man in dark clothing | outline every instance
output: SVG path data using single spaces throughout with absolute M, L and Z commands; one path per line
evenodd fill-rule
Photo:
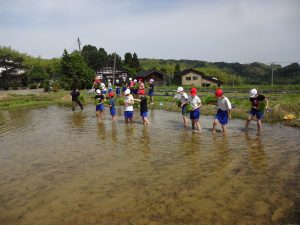
M 78 98 L 80 95 L 80 93 L 78 89 L 73 89 L 70 94 L 72 97 L 72 111 L 74 111 L 77 103 L 80 107 L 82 111 L 83 109 L 83 108 L 82 104 Z

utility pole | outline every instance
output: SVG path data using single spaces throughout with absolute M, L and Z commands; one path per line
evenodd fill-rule
M 112 84 L 114 87 L 115 83 L 115 76 L 116 62 L 116 51 L 114 54 L 114 59 L 113 72 L 113 84 Z
M 273 65 L 275 64 L 271 63 L 271 76 L 272 74 L 271 79 L 271 86 L 273 86 L 273 74 L 274 70 Z
M 78 41 L 79 52 L 81 52 L 81 42 L 78 36 L 77 43 Z

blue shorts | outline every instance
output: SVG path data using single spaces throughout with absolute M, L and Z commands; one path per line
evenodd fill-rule
M 138 89 L 133 89 L 133 94 L 138 94 Z
M 200 114 L 200 109 L 198 108 L 199 109 L 192 110 L 190 113 L 190 119 L 193 120 L 199 120 Z
M 215 117 L 215 119 L 219 119 L 217 120 L 219 121 L 221 125 L 226 125 L 228 122 L 228 113 L 227 111 L 223 111 L 220 109 L 219 108 Z
M 147 117 L 147 112 L 140 112 L 140 116 L 143 117 Z
M 149 96 L 153 96 L 154 95 L 154 91 L 153 90 L 149 90 Z
M 258 109 L 252 108 L 250 112 L 250 114 L 253 116 L 257 116 L 255 117 L 259 120 L 262 120 L 264 117 L 264 113 L 259 111 Z
M 97 105 L 96 106 L 96 111 L 103 111 L 104 109 L 104 105 L 103 104 L 99 104 Z
M 110 111 L 111 116 L 115 116 L 116 114 L 116 109 L 115 108 L 111 108 Z
M 133 117 L 133 111 L 125 111 L 124 113 L 125 119 L 128 119 Z
M 124 91 L 128 88 L 124 86 L 122 89 L 122 92 L 126 92 Z
M 120 93 L 120 88 L 117 88 L 116 90 L 116 94 L 119 95 Z
M 105 90 L 101 91 L 102 94 L 104 95 L 108 92 Z
M 112 88 L 109 88 L 108 91 L 108 93 L 111 93 L 113 91 Z
M 187 115 L 186 105 L 185 104 L 182 108 L 182 115 L 185 116 Z

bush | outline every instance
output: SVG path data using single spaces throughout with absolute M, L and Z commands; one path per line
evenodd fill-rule
M 49 92 L 50 90 L 50 85 L 48 81 L 45 81 L 43 86 L 44 90 L 44 92 Z
M 202 102 L 208 105 L 209 104 L 216 104 L 217 103 L 217 99 L 213 96 L 207 96 L 204 98 L 204 102 Z
M 34 83 L 29 85 L 29 89 L 37 89 L 37 85 L 38 84 Z

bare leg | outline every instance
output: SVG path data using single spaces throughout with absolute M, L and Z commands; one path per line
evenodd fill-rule
M 199 121 L 200 120 L 194 120 L 194 124 L 196 128 L 197 129 L 199 134 L 203 133 L 202 132 L 201 127 Z
M 216 132 L 215 128 L 218 122 L 218 120 L 216 118 L 213 123 L 212 133 L 216 133 Z
M 250 122 L 253 118 L 253 117 L 254 116 L 250 115 L 247 120 L 246 123 L 245 128 L 245 132 L 249 131 L 248 130 L 248 129 Z
M 262 124 L 261 121 L 262 120 L 257 120 L 257 132 L 260 133 Z
M 185 128 L 189 127 L 188 126 L 188 120 L 186 116 L 182 116 Z
M 221 125 L 222 129 L 224 135 L 227 134 L 227 129 L 225 125 Z

